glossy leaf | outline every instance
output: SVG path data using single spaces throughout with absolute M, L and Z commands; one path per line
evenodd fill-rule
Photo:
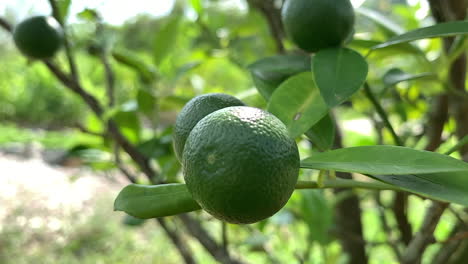
M 460 172 L 438 173 L 431 174 L 411 175 L 403 175 L 371 176 L 371 177 L 393 185 L 395 185 L 405 190 L 438 200 L 460 204 L 468 207 L 468 171 L 462 171 Z
M 116 110 L 111 112 L 110 114 L 113 120 L 118 124 L 121 131 L 124 135 L 134 143 L 138 142 L 140 138 L 141 124 L 138 115 L 137 106 L 136 102 L 131 101 L 119 107 Z
M 157 159 L 163 156 L 170 154 L 172 150 L 172 144 L 170 143 L 162 142 L 162 140 L 158 138 L 153 138 L 151 139 L 143 142 L 137 145 L 137 150 L 144 155 L 149 158 Z
M 335 125 L 333 120 L 330 114 L 329 114 L 324 117 L 321 120 L 305 133 L 305 134 L 317 148 L 323 151 L 331 149 L 333 145 L 335 137 Z
M 97 10 L 88 8 L 85 8 L 85 9 L 77 14 L 77 16 L 81 19 L 91 22 L 96 22 L 100 20 L 100 16 Z
M 156 65 L 160 65 L 166 56 L 170 53 L 176 42 L 179 28 L 181 21 L 180 17 L 175 17 L 171 19 L 157 32 L 154 44 L 153 57 Z
M 412 74 L 407 73 L 397 68 L 393 68 L 386 72 L 383 78 L 383 83 L 384 81 L 385 86 L 392 86 L 402 82 L 420 79 L 427 78 L 432 78 L 436 77 L 434 75 L 430 73 Z
M 320 50 L 315 56 L 312 63 L 313 65 L 312 69 L 316 83 L 324 100 L 330 108 L 337 106 L 351 97 L 363 84 L 366 79 L 368 71 L 368 65 L 364 58 L 357 52 L 347 48 L 329 48 L 331 49 Z
M 373 49 L 377 49 L 384 48 L 390 46 L 413 41 L 427 38 L 446 37 L 460 35 L 464 34 L 468 34 L 468 21 L 452 21 L 454 22 L 449 22 L 437 24 L 432 26 L 421 28 L 396 36 L 383 43 L 373 47 Z
M 123 220 L 123 224 L 129 226 L 133 227 L 137 227 L 142 226 L 145 222 L 145 220 L 143 219 L 137 218 L 127 214 L 124 218 Z
M 288 128 L 291 137 L 296 138 L 304 133 L 326 115 L 328 109 L 314 83 L 311 72 L 305 72 L 294 76 L 283 82 L 273 94 L 267 107 L 268 111 L 277 116 Z
M 257 89 L 263 97 L 267 100 L 269 99 L 277 87 L 285 80 L 294 75 L 303 72 L 310 71 L 311 64 L 309 56 L 301 55 L 279 55 L 275 56 L 264 58 L 248 66 L 254 82 Z
M 185 184 L 144 185 L 132 184 L 122 189 L 115 200 L 114 205 L 114 211 L 123 211 L 130 215 L 141 219 L 145 219 L 170 216 L 193 211 L 200 209 L 199 205 L 193 200 L 187 189 Z
M 148 83 L 154 81 L 156 78 L 156 70 L 153 68 L 147 65 L 137 57 L 134 55 L 130 53 L 117 50 L 113 50 L 112 53 L 112 57 L 118 62 L 132 69 L 138 73 L 142 81 Z
M 54 0 L 56 4 L 57 8 L 57 10 L 59 14 L 54 14 L 54 16 L 62 25 L 64 21 L 65 22 L 67 15 L 68 17 L 69 9 L 71 4 L 71 0 Z
M 468 163 L 456 159 L 446 155 L 403 147 L 389 146 L 381 145 L 379 146 L 368 146 L 345 148 L 335 150 L 322 153 L 316 153 L 301 162 L 301 167 L 305 168 L 314 169 L 333 170 L 345 172 L 354 172 L 366 174 L 381 175 L 432 174 L 439 173 L 468 172 Z M 467 185 L 468 183 L 468 175 L 467 177 Z
M 157 116 L 156 111 L 157 113 L 157 100 L 156 96 L 149 92 L 142 89 L 139 89 L 137 95 L 138 110 L 146 115 L 150 120 L 154 120 Z

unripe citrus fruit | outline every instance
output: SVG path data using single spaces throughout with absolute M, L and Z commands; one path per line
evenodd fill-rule
M 349 0 L 286 0 L 282 9 L 282 19 L 286 32 L 294 43 L 302 49 L 311 52 L 316 52 L 319 50 L 343 44 L 344 41 L 349 38 L 353 31 L 355 16 L 352 5 Z
M 18 49 L 25 55 L 31 58 L 42 59 L 53 57 L 60 48 L 63 41 L 63 34 L 59 24 L 53 17 L 45 16 L 34 16 L 23 21 L 15 27 L 13 34 L 14 41 Z
M 186 140 L 193 128 L 202 118 L 211 113 L 220 109 L 231 106 L 241 106 L 245 103 L 234 97 L 226 94 L 216 93 L 207 94 L 198 96 L 189 101 L 183 108 L 176 119 L 173 135 L 174 148 L 177 158 L 181 161 Z
M 227 222 L 245 224 L 260 221 L 273 215 L 285 205 L 294 190 L 298 175 L 300 162 L 297 146 L 294 140 L 289 137 L 287 129 L 281 121 L 268 112 L 255 108 L 244 106 L 236 106 L 222 109 L 208 115 L 197 123 L 190 134 L 185 145 L 183 167 L 184 176 L 187 187 L 192 196 L 204 210 L 217 218 Z

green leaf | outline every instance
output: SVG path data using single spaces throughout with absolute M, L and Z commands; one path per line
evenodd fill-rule
M 172 145 L 169 141 L 169 143 L 163 142 L 158 138 L 153 138 L 151 139 L 143 142 L 137 145 L 137 150 L 144 155 L 149 158 L 157 159 L 163 156 L 170 154 L 172 150 Z
M 98 22 L 96 21 L 100 20 L 100 16 L 98 12 L 94 9 L 86 8 L 85 9 L 77 14 L 77 15 L 80 19 L 85 20 L 91 22 Z
M 181 18 L 178 16 L 172 18 L 160 29 L 155 38 L 154 45 L 153 55 L 154 61 L 156 65 L 160 65 L 163 61 L 166 56 L 170 53 L 175 46 L 177 39 L 179 27 L 181 23 Z
M 64 21 L 65 21 L 67 16 L 68 16 L 69 8 L 71 4 L 71 0 L 55 0 L 59 14 L 55 15 L 54 13 L 54 16 L 62 25 Z
M 346 172 L 352 172 L 377 175 L 395 175 L 418 174 L 450 173 L 455 172 L 468 172 L 468 163 L 456 159 L 449 156 L 437 153 L 402 147 L 379 145 L 381 146 L 368 146 L 344 148 L 322 153 L 316 153 L 301 162 L 301 167 L 310 169 L 331 170 Z
M 383 81 L 386 87 L 393 86 L 401 82 L 409 81 L 414 80 L 426 78 L 435 78 L 434 74 L 430 73 L 412 74 L 407 73 L 397 68 L 393 68 L 388 71 L 384 74 Z
M 396 36 L 381 44 L 374 46 L 373 49 L 379 49 L 399 44 L 427 38 L 446 37 L 465 34 L 468 34 L 468 21 L 452 21 L 454 22 L 449 22 L 437 24 L 432 26 L 421 28 Z
M 132 69 L 138 73 L 140 77 L 143 82 L 148 83 L 153 82 L 156 78 L 156 71 L 154 68 L 147 65 L 137 57 L 133 54 L 126 52 L 116 50 L 112 50 L 112 57 L 118 62 Z
M 192 198 L 187 189 L 185 184 L 144 185 L 131 184 L 121 190 L 114 202 L 114 211 L 123 211 L 130 215 L 141 219 L 145 219 L 170 216 L 193 211 L 200 209 L 200 207 Z
M 156 113 L 157 111 L 157 98 L 151 93 L 142 89 L 139 89 L 137 95 L 138 110 L 146 115 L 149 119 L 153 120 L 157 115 Z
M 408 191 L 425 196 L 430 198 L 447 202 L 451 202 L 463 205 L 468 207 L 468 171 L 464 171 L 460 172 L 437 173 L 431 174 L 409 175 L 403 175 L 371 176 L 371 177 L 393 185 L 399 186 L 401 188 Z
M 257 89 L 263 97 L 268 101 L 275 90 L 283 81 L 296 74 L 303 72 L 310 71 L 311 66 L 310 57 L 303 55 L 279 55 L 275 56 L 264 58 L 248 66 L 254 82 Z
M 141 128 L 141 124 L 139 119 L 137 110 L 133 104 L 135 102 L 131 101 L 118 107 L 116 111 L 111 113 L 112 119 L 118 124 L 119 128 L 123 134 L 127 137 L 134 143 L 139 141 L 140 137 Z
M 363 84 L 366 79 L 368 71 L 368 65 L 364 58 L 357 52 L 347 48 L 330 48 L 318 52 L 313 59 L 312 68 L 316 83 L 324 100 L 330 108 L 334 107 L 345 101 L 355 93 Z
M 135 227 L 142 226 L 145 222 L 145 220 L 143 219 L 137 218 L 130 215 L 126 214 L 123 220 L 123 224 L 129 226 Z
M 295 138 L 301 135 L 309 129 L 321 119 L 327 113 L 328 109 L 314 83 L 311 72 L 304 72 L 290 78 L 281 84 L 272 95 L 267 108 L 269 112 L 270 112 L 277 116 L 287 127 L 291 137 Z
M 328 150 L 332 148 L 334 142 L 335 136 L 335 125 L 333 120 L 330 114 L 329 114 L 324 117 L 308 131 L 304 134 L 312 141 L 312 143 L 322 151 Z

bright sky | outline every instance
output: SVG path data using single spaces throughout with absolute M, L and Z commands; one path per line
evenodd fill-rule
M 94 0 L 72 0 L 71 14 L 70 18 L 72 22 L 76 20 L 76 14 L 83 10 L 85 8 L 97 8 L 106 21 L 112 24 L 121 24 L 126 20 L 138 14 L 147 13 L 156 16 L 161 16 L 170 12 L 174 3 L 174 0 Z M 20 19 L 30 16 L 32 14 L 50 14 L 50 8 L 47 0 L 0 0 L 0 15 L 4 14 L 5 10 L 13 10 Z

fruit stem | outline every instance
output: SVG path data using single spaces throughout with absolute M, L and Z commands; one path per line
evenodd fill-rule
M 379 182 L 368 182 L 351 180 L 341 179 L 332 179 L 330 180 L 324 180 L 319 186 L 319 183 L 315 181 L 298 181 L 296 185 L 295 189 L 315 189 L 336 188 L 358 188 L 378 190 L 387 190 L 402 191 L 399 187 Z

